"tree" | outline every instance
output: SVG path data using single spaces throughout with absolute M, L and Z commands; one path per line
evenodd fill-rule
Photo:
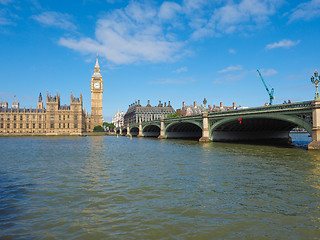
M 171 114 L 166 117 L 166 118 L 170 118 L 179 117 L 179 115 L 176 111 L 174 114 Z
M 103 124 L 106 128 L 109 127 L 109 129 L 115 128 L 115 125 L 112 123 L 104 122 Z
M 96 132 L 104 132 L 104 128 L 102 126 L 98 125 L 94 127 L 93 131 Z

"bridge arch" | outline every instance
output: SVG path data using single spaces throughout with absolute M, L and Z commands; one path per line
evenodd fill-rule
M 142 133 L 144 137 L 158 137 L 160 134 L 160 125 L 156 124 L 147 124 L 149 125 L 145 125 L 142 129 Z
M 291 115 L 277 114 L 273 115 L 267 114 L 259 114 L 261 115 L 243 116 L 235 116 L 226 118 L 222 120 L 216 122 L 211 125 L 210 130 L 211 136 L 210 138 L 214 141 L 238 141 L 245 140 L 243 141 L 264 140 L 271 140 L 287 141 L 290 139 L 289 134 L 292 129 L 297 126 L 300 126 L 304 128 L 311 134 L 312 130 L 312 124 L 296 116 Z
M 133 136 L 137 136 L 139 133 L 139 128 L 135 126 L 135 127 L 130 128 L 130 134 Z
M 176 122 L 169 123 L 165 128 L 165 136 L 168 138 L 187 138 L 198 139 L 202 137 L 202 124 L 196 121 L 174 121 Z
M 122 130 L 122 136 L 125 136 L 127 134 L 127 130 L 128 129 L 124 128 Z

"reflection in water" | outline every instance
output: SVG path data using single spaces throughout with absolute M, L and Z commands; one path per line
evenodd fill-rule
M 0 138 L 0 163 L 2 167 L 0 177 L 0 238 L 61 239 L 218 239 L 282 239 L 284 235 L 289 239 L 311 239 L 319 237 L 319 202 L 320 190 L 319 153 L 306 151 L 300 148 L 292 148 L 224 143 L 210 143 L 200 144 L 194 141 L 145 139 L 118 137 L 70 137 L 28 138 Z

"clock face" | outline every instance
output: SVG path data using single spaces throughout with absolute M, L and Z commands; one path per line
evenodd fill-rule
M 100 87 L 100 85 L 97 81 L 95 84 L 94 82 L 94 88 L 96 88 L 96 89 Z

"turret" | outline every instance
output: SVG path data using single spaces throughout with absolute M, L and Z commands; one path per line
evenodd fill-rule
M 43 109 L 43 102 L 41 92 L 40 92 L 37 105 L 37 109 Z

